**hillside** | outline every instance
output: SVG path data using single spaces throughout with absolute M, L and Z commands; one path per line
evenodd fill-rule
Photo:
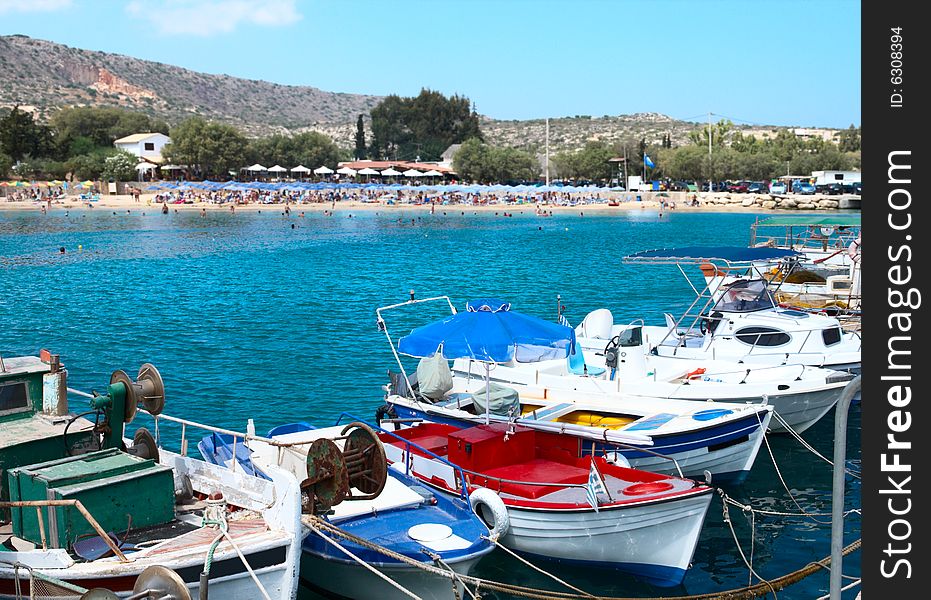
M 109 53 L 72 48 L 61 44 L 20 35 L 0 36 L 0 107 L 16 104 L 34 109 L 40 119 L 45 119 L 58 108 L 77 105 L 114 106 L 147 113 L 175 124 L 192 115 L 231 124 L 250 136 L 313 130 L 322 132 L 345 148 L 353 147 L 357 115 L 367 114 L 383 97 L 329 92 L 307 86 L 291 86 L 256 80 L 201 73 L 170 65 Z M 550 153 L 581 148 L 587 141 L 628 142 L 633 146 L 641 139 L 656 144 L 668 133 L 674 146 L 687 143 L 689 131 L 703 125 L 673 119 L 659 113 L 640 113 L 631 115 L 562 117 L 550 119 Z M 487 141 L 495 145 L 518 147 L 543 153 L 545 138 L 545 120 L 498 120 L 482 117 L 481 127 Z M 764 137 L 771 135 L 775 128 L 741 128 Z
M 194 114 L 235 125 L 251 136 L 324 124 L 330 127 L 354 123 L 358 113 L 366 114 L 380 101 L 380 97 L 328 92 L 305 86 L 290 86 L 261 81 L 201 73 L 165 64 L 137 59 L 122 55 L 78 49 L 47 41 L 15 35 L 0 38 L 0 106 L 16 104 L 34 106 L 42 117 L 59 107 L 75 105 L 116 106 L 156 115 L 174 124 Z

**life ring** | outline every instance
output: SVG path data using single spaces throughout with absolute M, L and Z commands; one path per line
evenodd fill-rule
M 852 241 L 848 247 L 847 253 L 852 262 L 859 262 L 860 256 L 861 237 L 859 234 L 856 239 Z
M 492 538 L 498 539 L 507 533 L 510 525 L 509 516 L 505 505 L 501 498 L 493 491 L 487 488 L 478 487 L 469 496 L 470 505 L 473 511 L 488 527 Z

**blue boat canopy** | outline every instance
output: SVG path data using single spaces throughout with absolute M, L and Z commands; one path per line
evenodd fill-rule
M 668 260 L 722 260 L 730 262 L 748 262 L 774 260 L 790 257 L 802 256 L 800 253 L 792 250 L 767 247 L 730 247 L 726 246 L 714 247 L 695 246 L 665 249 L 657 249 L 638 252 L 625 257 L 624 261 L 641 262 Z
M 431 356 L 439 350 L 446 359 L 467 358 L 485 362 L 503 363 L 515 359 L 520 362 L 533 362 L 567 357 L 575 343 L 575 333 L 572 328 L 512 310 L 508 302 L 487 298 L 468 302 L 464 311 L 415 329 L 398 341 L 398 351 L 402 354 L 418 358 Z

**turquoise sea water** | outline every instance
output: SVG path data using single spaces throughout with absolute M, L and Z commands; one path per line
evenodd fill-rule
M 639 250 L 680 245 L 746 245 L 755 214 L 666 213 L 644 210 L 597 216 L 584 210 L 542 218 L 515 207 L 511 217 L 453 207 L 420 210 L 338 211 L 333 216 L 295 211 L 288 217 L 271 206 L 260 213 L 180 213 L 90 211 L 0 212 L 0 357 L 36 353 L 43 347 L 60 354 L 69 371 L 69 386 L 84 390 L 103 389 L 117 367 L 134 375 L 142 362 L 154 362 L 166 381 L 168 413 L 242 431 L 251 417 L 260 433 L 277 424 L 300 419 L 328 425 L 344 410 L 371 420 L 382 399 L 386 369 L 396 367 L 384 336 L 375 326 L 375 307 L 405 301 L 411 288 L 419 298 L 447 294 L 459 308 L 470 298 L 492 296 L 509 300 L 515 309 L 554 320 L 558 293 L 573 326 L 594 308 L 609 307 L 617 320 L 643 319 L 660 325 L 663 311 L 682 311 L 693 294 L 675 267 L 624 265 L 622 256 Z M 603 596 L 655 596 L 714 592 L 745 586 L 750 577 L 722 513 L 721 501 L 714 499 L 691 570 L 680 589 L 654 589 L 615 574 L 547 566 L 577 586 Z M 787 436 L 769 438 L 779 473 L 764 446 L 746 484 L 724 490 L 739 500 L 770 511 L 788 512 L 830 513 L 831 468 Z M 731 507 L 730 518 L 744 554 L 763 578 L 778 577 L 830 554 L 830 517 L 754 517 Z M 479 564 L 478 575 L 532 586 L 560 588 L 505 556 L 495 552 Z M 779 598 L 816 598 L 828 592 L 826 571 L 778 593 Z M 803 436 L 825 456 L 832 455 L 833 411 Z M 397 336 L 441 313 L 388 315 L 388 331 Z M 850 410 L 848 457 L 852 466 L 860 467 L 859 403 Z M 859 507 L 859 481 L 848 478 L 847 509 Z M 860 516 L 848 517 L 846 543 L 860 536 Z M 845 560 L 844 574 L 859 575 L 859 552 Z M 84 409 L 81 399 L 72 399 L 73 410 Z M 796 500 L 783 489 L 780 473 Z

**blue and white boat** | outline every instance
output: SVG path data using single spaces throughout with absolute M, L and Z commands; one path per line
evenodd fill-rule
M 314 500 L 347 493 L 346 500 L 318 509 L 317 514 L 324 522 L 314 530 L 306 519 L 300 570 L 300 584 L 318 593 L 337 598 L 410 598 L 407 594 L 361 564 L 366 563 L 404 589 L 423 599 L 450 599 L 454 597 L 454 588 L 450 578 L 432 573 L 389 556 L 370 547 L 368 543 L 385 548 L 425 565 L 433 566 L 446 565 L 458 574 L 467 574 L 483 556 L 493 549 L 487 526 L 472 512 L 467 498 L 452 498 L 434 493 L 412 477 L 387 468 L 383 447 L 374 435 L 356 434 L 360 431 L 371 431 L 363 423 L 317 428 L 307 423 L 299 422 L 276 427 L 264 438 L 257 436 L 231 449 L 232 440 L 214 436 L 204 438 L 199 447 L 206 461 L 226 464 L 235 453 L 237 465 L 261 477 L 264 468 L 282 468 L 296 477 L 305 493 L 305 513 Z M 314 459 L 332 459 L 335 454 L 320 453 L 331 444 L 348 459 L 350 473 L 342 490 L 319 483 L 321 472 L 327 476 L 329 467 L 315 470 Z M 365 448 L 369 473 L 352 475 L 353 438 L 376 441 Z M 365 542 L 357 542 L 328 530 L 328 524 Z

